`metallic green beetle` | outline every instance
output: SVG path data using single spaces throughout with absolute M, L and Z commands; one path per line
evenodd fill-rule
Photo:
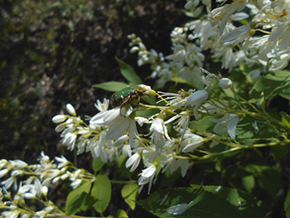
M 132 85 L 134 86 L 129 86 L 113 94 L 111 98 L 111 104 L 113 108 L 120 106 L 124 106 L 126 103 L 137 104 L 139 103 L 141 97 L 150 95 L 151 88 L 150 86 L 142 85 Z

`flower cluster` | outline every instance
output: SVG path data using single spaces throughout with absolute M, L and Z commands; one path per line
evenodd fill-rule
M 138 65 L 150 64 L 152 69 L 151 77 L 157 80 L 157 88 L 163 87 L 167 81 L 177 82 L 191 88 L 168 92 L 155 91 L 146 85 L 129 86 L 113 95 L 111 99 L 112 108 L 109 108 L 110 100 L 97 101 L 95 107 L 99 112 L 85 121 L 78 115 L 71 104 L 65 105 L 68 113 L 53 116 L 52 121 L 57 124 L 55 131 L 60 133 L 61 141 L 69 150 L 76 150 L 77 155 L 87 152 L 95 159 L 99 158 L 103 163 L 116 161 L 122 155 L 125 159 L 125 167 L 131 172 L 137 171 L 138 167 L 144 167 L 138 176 L 138 185 L 142 186 L 148 184 L 148 194 L 159 172 L 172 174 L 179 170 L 183 178 L 185 176 L 191 161 L 207 159 L 240 149 L 249 148 L 238 141 L 237 127 L 243 117 L 250 116 L 254 124 L 253 131 L 259 132 L 257 122 L 267 123 L 275 133 L 279 130 L 272 126 L 271 121 L 290 132 L 289 126 L 272 117 L 263 109 L 259 110 L 256 105 L 240 96 L 236 91 L 232 80 L 224 77 L 219 73 L 213 74 L 202 68 L 205 64 L 205 51 L 210 51 L 211 61 L 220 61 L 222 67 L 230 72 L 239 65 L 247 66 L 250 70 L 242 73 L 253 82 L 258 79 L 261 73 L 283 69 L 288 65 L 290 47 L 289 34 L 290 6 L 289 1 L 275 1 L 261 0 L 255 1 L 241 0 L 226 4 L 224 0 L 217 1 L 223 5 L 212 10 L 211 1 L 188 0 L 185 5 L 186 13 L 192 17 L 203 16 L 180 27 L 176 27 L 171 34 L 173 54 L 165 56 L 152 49 L 148 51 L 141 39 L 134 34 L 128 36 L 131 41 L 131 52 L 138 52 Z M 42 152 L 38 164 L 31 165 L 19 160 L 9 161 L 2 159 L 0 163 L 0 178 L 6 179 L 1 182 L 1 207 L 6 217 L 32 217 L 43 217 L 57 209 L 51 202 L 45 201 L 48 191 L 48 187 L 62 180 L 69 180 L 73 189 L 78 187 L 85 181 L 95 181 L 95 176 L 84 170 L 78 169 L 63 157 L 56 157 L 57 165 Z M 37 199 L 46 206 L 41 211 L 33 212 L 22 206 L 25 199 Z M 157 103 L 147 104 L 140 102 L 141 97 L 158 97 Z M 278 145 L 279 140 L 272 143 L 260 144 L 255 147 Z M 20 176 L 25 179 L 19 185 L 18 180 Z M 14 188 L 15 194 L 7 192 Z M 205 9 L 206 13 L 201 13 Z
M 131 104 L 133 98 L 138 96 L 133 95 L 123 96 L 125 103 L 108 110 L 109 100 L 105 99 L 102 104 L 98 99 L 97 108 L 100 112 L 90 118 L 88 125 L 77 116 L 72 106 L 68 103 L 67 108 L 70 115 L 57 115 L 52 119 L 56 123 L 60 123 L 55 129 L 59 131 L 59 126 L 65 126 L 61 135 L 63 144 L 67 145 L 68 150 L 77 147 L 79 155 L 85 151 L 90 152 L 94 158 L 99 158 L 105 163 L 116 160 L 121 153 L 128 158 L 126 166 L 131 172 L 135 171 L 140 164 L 142 159 L 145 167 L 138 181 L 139 185 L 149 184 L 149 192 L 157 172 L 155 169 L 161 167 L 163 173 L 169 170 L 171 174 L 180 168 L 182 176 L 185 176 L 187 170 L 191 159 L 191 154 L 209 142 L 211 148 L 219 143 L 219 137 L 214 134 L 223 135 L 228 134 L 231 138 L 235 139 L 235 128 L 239 121 L 239 117 L 234 114 L 228 116 L 232 110 L 226 101 L 219 100 L 211 96 L 211 90 L 213 86 L 226 89 L 232 86 L 231 80 L 210 73 L 202 69 L 199 70 L 205 73 L 204 80 L 205 89 L 199 90 L 181 90 L 177 93 L 160 92 L 158 95 L 160 99 L 159 105 L 154 105 L 138 104 L 150 111 L 150 109 L 159 109 L 159 112 L 149 116 L 136 116 L 141 108 L 133 108 Z M 223 117 L 218 119 L 212 118 L 213 128 L 211 133 L 196 132 L 189 128 L 189 122 L 192 120 L 198 120 L 207 115 Z M 148 86 L 142 85 L 149 92 L 156 94 L 157 93 Z M 171 137 L 168 133 L 173 131 L 176 132 L 178 137 Z M 144 128 L 145 124 L 150 132 L 145 132 Z M 125 95 L 125 91 L 121 90 L 120 93 Z M 142 134 L 139 134 L 138 129 L 141 129 Z M 112 96 L 119 96 L 118 92 Z M 173 129 L 168 127 L 173 125 Z
M 46 217 L 46 215 L 57 210 L 55 206 L 52 202 L 46 200 L 48 192 L 50 186 L 55 184 L 59 181 L 64 180 L 69 180 L 72 188 L 75 189 L 84 181 L 91 180 L 93 181 L 95 177 L 87 171 L 75 168 L 65 157 L 56 157 L 57 164 L 50 160 L 50 158 L 42 152 L 39 159 L 39 164 L 29 165 L 25 162 L 20 160 L 10 160 L 8 161 L 4 159 L 0 160 L 0 178 L 4 178 L 7 177 L 7 179 L 2 181 L 0 190 L 1 196 L 0 208 L 5 210 L 2 215 L 5 217 L 17 217 L 21 214 L 21 217 Z M 25 205 L 25 201 L 32 199 L 42 202 L 45 206 L 42 210 L 34 212 Z M 8 191 L 12 188 L 13 192 Z M 20 178 L 22 181 L 18 183 Z
M 157 82 L 161 88 L 166 82 L 173 79 L 177 76 L 189 82 L 199 89 L 202 85 L 203 75 L 199 67 L 203 67 L 205 63 L 205 58 L 204 51 L 210 50 L 212 59 L 222 62 L 222 67 L 231 71 L 240 64 L 243 63 L 247 66 L 256 68 L 254 72 L 251 71 L 247 74 L 255 81 L 260 74 L 269 71 L 275 71 L 283 69 L 288 65 L 290 44 L 289 38 L 290 32 L 289 24 L 290 20 L 290 10 L 289 1 L 272 1 L 268 0 L 254 1 L 243 0 L 225 4 L 225 1 L 220 1 L 223 5 L 220 7 L 212 9 L 211 1 L 204 1 L 188 0 L 185 6 L 187 16 L 198 17 L 202 11 L 206 11 L 206 14 L 199 18 L 189 22 L 184 27 L 176 27 L 171 34 L 173 53 L 164 57 L 163 53 L 159 53 L 153 49 L 148 51 L 140 38 L 133 34 L 127 36 L 131 41 L 130 45 L 132 46 L 131 52 L 138 52 L 138 65 L 150 64 L 153 78 L 159 77 Z

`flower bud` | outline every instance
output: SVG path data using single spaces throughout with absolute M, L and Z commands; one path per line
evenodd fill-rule
M 135 46 L 130 49 L 130 53 L 134 53 L 140 50 L 141 49 L 137 46 Z
M 59 124 L 55 129 L 56 132 L 60 132 L 64 130 L 67 125 L 66 123 L 61 123 L 63 124 Z
M 187 99 L 187 104 L 190 105 L 199 105 L 201 104 L 208 99 L 208 92 L 204 90 L 199 90 L 190 95 Z
M 52 120 L 54 123 L 59 123 L 64 122 L 67 118 L 67 116 L 65 115 L 57 115 L 53 117 Z
M 232 86 L 232 81 L 230 79 L 226 78 L 223 78 L 219 80 L 219 86 L 223 89 L 227 89 Z
M 74 108 L 71 104 L 67 104 L 66 107 L 67 110 L 69 114 L 74 115 L 72 116 L 76 116 L 76 112 Z

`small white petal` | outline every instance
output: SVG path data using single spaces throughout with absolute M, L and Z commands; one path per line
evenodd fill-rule
M 199 105 L 208 99 L 208 92 L 204 90 L 199 90 L 190 95 L 187 99 L 187 104 L 192 105 Z
M 227 127 L 228 134 L 229 134 L 231 138 L 235 139 L 235 137 L 236 127 L 239 121 L 240 120 L 238 116 L 236 116 L 236 117 L 230 120 Z
M 69 114 L 74 115 L 72 116 L 76 116 L 76 112 L 74 108 L 71 104 L 67 104 L 66 107 L 67 110 Z
M 54 123 L 59 123 L 64 122 L 67 118 L 67 116 L 65 115 L 57 115 L 53 117 L 52 120 Z

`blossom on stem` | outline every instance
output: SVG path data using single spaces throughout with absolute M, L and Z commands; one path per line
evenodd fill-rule
M 71 116 L 76 116 L 77 115 L 75 110 L 73 106 L 71 104 L 67 104 L 66 107 L 67 110 L 69 114 L 73 115 Z
M 198 112 L 197 114 L 198 110 L 198 109 L 201 105 L 203 103 L 208 99 L 209 95 L 207 91 L 205 90 L 199 90 L 190 95 L 187 99 L 187 104 L 191 106 L 193 106 L 195 107 L 194 111 L 194 115 L 197 120 L 199 117 Z
M 213 131 L 217 134 L 220 135 L 224 135 L 222 134 L 228 133 L 231 138 L 235 139 L 235 134 L 236 136 L 235 130 L 236 132 L 236 127 L 240 119 L 236 114 L 225 114 L 223 118 L 217 119 L 212 119 L 210 120 L 216 123 L 217 123 L 214 127 Z
M 127 169 L 128 168 L 131 167 L 130 172 L 136 171 L 135 170 L 138 166 L 142 157 L 142 155 L 141 157 L 142 152 L 137 152 L 133 155 L 127 160 L 125 165 Z
M 181 142 L 182 145 L 186 145 L 185 146 L 182 150 L 182 152 L 193 152 L 193 150 L 200 146 L 208 141 L 208 140 L 196 134 L 195 134 L 188 132 L 189 133 L 185 133 L 183 142 Z
M 94 106 L 101 112 L 103 111 L 107 111 L 109 106 L 109 101 L 111 100 L 104 98 L 103 103 L 98 99 Z
M 161 117 L 157 117 L 153 122 L 150 128 L 151 140 L 151 142 L 155 144 L 156 148 L 156 151 L 157 155 L 161 155 L 161 153 L 162 149 L 165 144 L 165 138 L 170 139 L 169 135 L 168 134 L 167 128 L 164 123 L 164 121 Z
M 226 78 L 221 78 L 219 81 L 219 86 L 223 89 L 227 89 L 231 87 L 232 85 L 232 81 L 230 79 Z
M 138 180 L 138 185 L 144 185 L 148 183 L 149 183 L 148 192 L 149 195 L 151 189 L 153 180 L 155 175 L 156 170 L 156 166 L 153 164 L 147 163 L 149 162 L 144 161 L 145 166 L 147 166 L 147 168 L 143 170 L 142 171 L 140 178 Z

